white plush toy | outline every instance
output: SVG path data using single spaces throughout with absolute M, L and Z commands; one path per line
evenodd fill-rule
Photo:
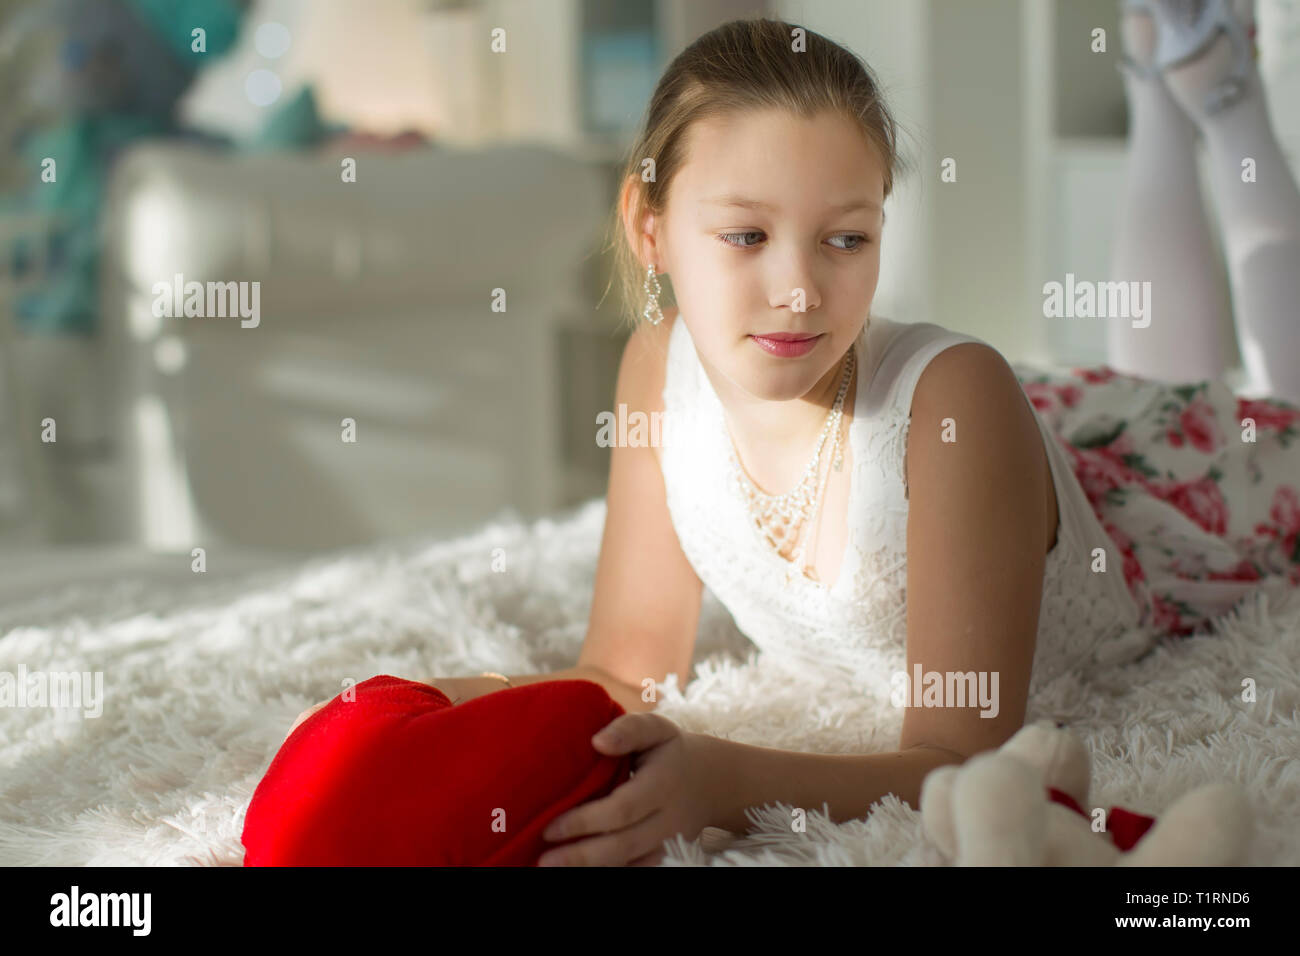
M 1202 786 L 1179 798 L 1153 825 L 1147 817 L 1114 807 L 1106 817 L 1107 833 L 1092 830 L 1093 810 L 1089 803 L 1090 760 L 1086 745 L 1071 732 L 1046 720 L 1024 727 L 998 750 L 976 755 L 958 767 L 944 766 L 927 775 L 922 788 L 920 806 L 925 834 L 956 866 L 1068 866 L 1230 866 L 1243 864 L 1253 832 L 1253 815 L 1246 795 L 1236 784 L 1218 783 Z M 1076 807 L 1060 802 L 1066 794 Z

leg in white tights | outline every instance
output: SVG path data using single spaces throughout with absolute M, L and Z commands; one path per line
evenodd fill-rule
M 1108 363 L 1118 371 L 1160 381 L 1189 382 L 1220 376 L 1225 367 L 1222 344 L 1229 304 L 1222 266 L 1212 241 L 1200 190 L 1195 154 L 1196 128 L 1158 76 L 1146 79 L 1125 71 L 1124 78 L 1130 111 L 1130 150 L 1125 191 L 1112 258 L 1111 279 L 1119 281 L 1150 281 L 1149 326 L 1135 329 L 1129 317 L 1108 321 Z M 1150 63 L 1155 45 L 1155 24 L 1147 14 L 1124 14 L 1122 28 L 1127 55 L 1144 66 Z
M 1203 92 L 1227 72 L 1233 56 L 1228 38 L 1222 34 L 1201 56 L 1164 74 L 1170 93 L 1204 133 L 1210 166 L 1210 176 L 1222 229 L 1233 294 L 1233 314 L 1244 365 L 1251 378 L 1250 392 L 1300 403 L 1300 192 L 1272 129 L 1262 84 L 1254 61 L 1250 62 L 1245 97 L 1217 113 L 1206 112 Z M 1234 0 L 1239 17 L 1248 24 L 1253 22 L 1253 0 Z M 1243 180 L 1243 163 L 1253 161 L 1254 181 Z

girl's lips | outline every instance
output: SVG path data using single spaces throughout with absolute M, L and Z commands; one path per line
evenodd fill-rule
M 750 335 L 751 339 L 768 353 L 781 357 L 799 357 L 810 352 L 822 335 L 810 335 L 806 333 L 768 333 L 760 335 Z

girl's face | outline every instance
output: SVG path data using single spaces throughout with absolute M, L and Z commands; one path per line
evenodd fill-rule
M 866 323 L 878 279 L 883 218 L 883 168 L 880 158 L 849 119 L 826 112 L 806 121 L 779 109 L 698 121 L 687 136 L 687 160 L 670 187 L 666 212 L 656 230 L 660 268 L 671 276 L 677 302 L 704 366 L 755 398 L 782 402 L 806 396 L 837 375 L 837 365 Z M 805 340 L 781 345 L 767 335 L 784 338 L 794 334 Z

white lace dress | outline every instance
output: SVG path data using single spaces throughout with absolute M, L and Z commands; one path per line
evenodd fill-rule
M 949 345 L 982 341 L 929 323 L 906 324 L 874 315 L 856 342 L 859 380 L 848 437 L 852 461 L 846 550 L 836 582 L 831 587 L 798 574 L 787 583 L 788 563 L 760 540 L 732 484 L 724 410 L 699 360 L 685 322 L 678 318 L 671 333 L 664 391 L 664 435 L 660 458 L 671 519 L 682 549 L 704 584 L 730 612 L 737 626 L 762 652 L 809 676 L 844 676 L 864 691 L 888 697 L 892 674 L 906 670 L 906 531 L 909 502 L 905 496 L 904 461 L 913 389 L 927 363 Z M 1092 548 L 1106 548 L 1108 569 L 1120 569 L 1123 560 L 1100 524 L 1062 451 L 1035 411 L 1050 459 L 1060 517 L 1057 540 L 1047 557 L 1030 695 L 1065 670 L 1131 659 L 1148 649 L 1154 637 L 1138 626 L 1139 610 L 1118 572 L 1093 573 Z

